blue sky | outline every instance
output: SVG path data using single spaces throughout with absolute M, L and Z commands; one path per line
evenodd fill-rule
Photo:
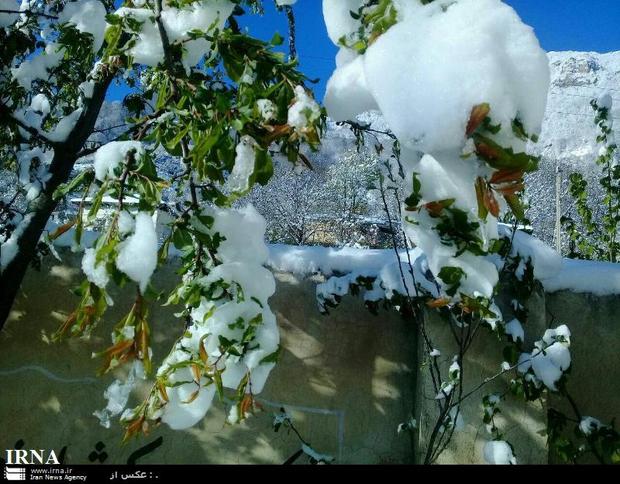
M 557 50 L 572 50 L 606 52 L 620 50 L 620 0 L 504 0 L 516 10 L 525 22 L 534 28 L 544 49 L 548 51 Z M 294 7 L 297 21 L 297 46 L 302 70 L 308 77 L 321 79 L 314 87 L 316 96 L 322 99 L 327 81 L 335 66 L 334 60 L 337 49 L 328 39 L 322 17 L 321 0 L 299 0 Z M 271 0 L 264 0 L 267 15 L 261 17 L 249 15 L 240 23 L 253 35 L 266 40 L 270 40 L 276 30 L 284 35 L 288 32 L 285 15 L 276 11 Z M 120 99 L 127 91 L 122 88 L 113 88 L 110 94 L 110 99 Z

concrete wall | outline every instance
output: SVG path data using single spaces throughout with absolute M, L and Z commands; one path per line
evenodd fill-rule
M 530 317 L 525 329 L 527 348 L 540 338 L 547 328 L 567 324 L 572 333 L 570 350 L 573 364 L 567 389 L 577 403 L 583 416 L 593 416 L 605 423 L 620 419 L 620 380 L 617 376 L 617 368 L 620 363 L 617 346 L 620 336 L 620 296 L 601 297 L 564 291 L 550 294 L 538 293 L 529 301 Z M 540 433 L 546 428 L 546 414 L 549 407 L 562 411 L 571 418 L 575 418 L 571 408 L 563 397 L 551 395 L 548 401 L 526 403 L 509 394 L 500 406 L 502 412 L 495 421 L 513 447 L 520 464 L 541 464 L 556 461 L 547 448 L 545 435 Z M 457 463 L 482 463 L 482 449 L 489 436 L 482 421 L 482 396 L 492 393 L 505 394 L 511 377 L 507 376 L 493 381 L 471 396 L 462 407 L 463 428 L 454 434 L 454 438 L 437 462 L 446 464 Z M 497 338 L 486 331 L 481 331 L 467 355 L 464 376 L 466 393 L 483 381 L 500 372 L 503 344 L 497 342 Z M 416 460 L 423 461 L 420 449 L 425 449 L 438 414 L 432 399 L 435 394 L 427 371 L 421 368 L 418 372 L 418 387 L 416 403 L 416 415 L 420 422 Z M 444 373 L 457 349 L 446 323 L 435 318 L 429 326 L 431 338 L 444 353 L 440 359 Z M 504 305 L 501 309 L 505 315 L 510 314 Z
M 328 318 L 320 315 L 314 302 L 315 282 L 278 273 L 278 290 L 271 303 L 280 325 L 284 352 L 261 397 L 265 410 L 238 426 L 226 426 L 224 406 L 216 403 L 202 423 L 189 431 L 173 432 L 162 426 L 146 437 L 121 447 L 121 431 L 117 424 L 106 430 L 91 413 L 105 406 L 103 392 L 114 377 L 94 378 L 99 362 L 88 357 L 108 344 L 110 328 L 129 309 L 133 290 L 116 291 L 106 321 L 87 342 L 74 340 L 48 346 L 41 335 L 50 334 L 75 306 L 78 299 L 68 291 L 80 281 L 78 258 L 66 253 L 62 264 L 51 260 L 41 273 L 30 271 L 9 323 L 0 334 L 0 378 L 3 390 L 0 396 L 0 449 L 12 448 L 23 440 L 23 448 L 64 450 L 66 463 L 89 463 L 91 458 L 122 464 L 132 458 L 141 463 L 282 463 L 300 447 L 294 434 L 272 432 L 272 416 L 282 404 L 292 413 L 296 426 L 317 451 L 334 455 L 339 463 L 408 463 L 420 460 L 419 449 L 428 438 L 434 410 L 434 394 L 420 363 L 416 361 L 417 345 L 413 329 L 395 315 L 386 312 L 375 318 L 364 310 L 361 301 L 348 297 Z M 531 335 L 540 335 L 547 325 L 568 324 L 573 332 L 571 392 L 586 413 L 607 421 L 620 416 L 620 383 L 614 371 L 619 362 L 614 342 L 618 343 L 620 299 L 616 297 L 600 298 L 569 293 L 536 296 L 530 303 L 533 315 L 526 330 Z M 548 461 L 545 439 L 538 432 L 545 427 L 546 404 L 504 403 L 499 422 L 514 447 L 520 463 L 544 463 Z M 506 381 L 498 380 L 470 398 L 463 409 L 464 425 L 438 461 L 442 463 L 481 463 L 482 447 L 487 438 L 482 422 L 482 394 L 505 389 Z M 480 333 L 467 361 L 465 380 L 467 389 L 500 370 L 502 346 L 490 335 Z M 155 356 L 164 354 L 181 329 L 173 314 L 176 309 L 152 306 L 152 318 Z M 431 335 L 444 352 L 442 364 L 449 364 L 450 336 L 442 322 L 430 321 Z M 408 434 L 397 435 L 396 427 L 413 415 L 421 422 L 416 443 Z M 159 273 L 155 282 L 159 289 L 171 289 L 177 280 L 172 266 Z M 149 443 L 160 446 L 143 457 L 134 453 Z M 145 387 L 138 388 L 131 402 L 137 402 Z
M 138 461 L 145 463 L 282 463 L 301 447 L 294 435 L 272 430 L 273 413 L 283 406 L 293 415 L 296 426 L 317 451 L 333 455 L 341 463 L 403 463 L 412 461 L 410 436 L 396 434 L 397 426 L 412 414 L 414 334 L 397 316 L 385 314 L 378 318 L 370 316 L 356 300 L 349 299 L 330 317 L 324 317 L 317 310 L 314 298 L 315 283 L 279 274 L 277 292 L 271 302 L 279 322 L 284 349 L 282 360 L 273 372 L 261 397 L 265 411 L 237 426 L 224 426 L 226 415 L 222 403 L 214 404 L 203 423 L 188 431 L 174 432 L 162 425 L 148 437 L 121 447 L 121 431 L 117 423 L 109 430 L 100 426 L 92 412 L 105 406 L 103 392 L 114 377 L 94 378 L 99 362 L 90 358 L 91 353 L 107 347 L 112 326 L 130 308 L 133 289 L 114 292 L 114 306 L 109 310 L 105 323 L 96 331 L 91 341 L 72 340 L 51 346 L 43 342 L 42 333 L 51 334 L 78 302 L 68 291 L 80 281 L 79 260 L 68 253 L 63 264 L 54 261 L 40 273 L 30 271 L 9 322 L 0 335 L 0 455 L 23 439 L 25 449 L 53 449 L 58 453 L 66 446 L 66 463 L 87 463 L 98 442 L 105 444 L 106 463 L 125 463 L 137 449 L 163 436 L 162 446 Z M 183 327 L 172 314 L 179 308 L 163 308 L 153 305 L 152 318 L 155 357 L 165 355 Z M 172 267 L 160 272 L 155 282 L 158 289 L 172 289 L 177 280 Z M 137 403 L 138 395 L 131 402 Z

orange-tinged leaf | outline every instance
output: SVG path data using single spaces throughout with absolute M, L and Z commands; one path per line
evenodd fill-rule
M 505 196 L 517 194 L 525 189 L 525 184 L 522 182 L 518 183 L 503 185 L 495 188 L 495 190 Z
M 453 202 L 453 198 L 448 200 L 442 200 L 438 201 L 430 202 L 424 205 L 429 214 L 433 217 L 439 217 L 445 208 L 450 206 Z
M 187 400 L 182 402 L 184 404 L 190 404 L 194 401 L 196 400 L 200 393 L 200 392 L 199 388 L 198 390 L 194 391 Z
M 253 396 L 249 394 L 246 394 L 242 400 L 240 406 L 240 414 L 241 418 L 245 418 L 245 416 L 248 412 L 253 406 Z
M 491 161 L 500 159 L 500 153 L 496 149 L 489 145 L 483 142 L 476 143 L 476 151 L 481 157 Z
M 142 425 L 145 420 L 144 416 L 141 416 L 133 421 L 127 425 L 125 435 L 123 439 L 124 444 L 126 442 L 135 435 L 142 429 Z
M 169 402 L 169 399 L 165 384 L 163 382 L 159 381 L 157 383 L 157 387 L 160 394 L 162 398 L 165 402 Z
M 474 107 L 471 112 L 470 117 L 466 129 L 466 135 L 469 137 L 473 134 L 490 113 L 490 106 L 487 102 Z
M 269 144 L 278 138 L 287 134 L 292 130 L 291 126 L 287 125 L 280 125 L 272 127 L 270 134 L 266 138 L 267 143 Z
M 524 174 L 523 170 L 515 169 L 500 169 L 494 173 L 489 182 L 492 184 L 498 184 L 514 182 L 521 182 L 523 178 Z
M 200 383 L 201 377 L 202 372 L 198 365 L 194 364 L 192 364 L 191 367 L 194 378 L 194 380 L 198 383 Z
M 499 218 L 500 209 L 499 204 L 492 191 L 487 188 L 484 193 L 484 205 L 488 210 L 495 218 Z
M 435 299 L 426 303 L 427 307 L 434 309 L 444 307 L 450 304 L 450 300 L 447 298 L 438 298 L 440 299 Z
M 128 349 L 134 344 L 134 340 L 124 340 L 110 347 L 103 352 L 103 354 L 113 356 L 122 353 Z
M 76 223 L 78 219 L 74 219 L 74 220 L 60 226 L 53 232 L 49 235 L 49 239 L 51 240 L 55 240 L 71 229 Z
M 207 364 L 208 362 L 208 357 L 205 347 L 204 349 L 203 338 L 200 342 L 199 347 L 199 356 L 201 360 L 204 364 Z
M 483 177 L 478 177 L 476 181 L 475 187 L 477 199 L 478 209 L 478 215 L 482 220 L 486 220 L 488 214 L 488 210 L 485 204 L 484 199 L 486 190 L 488 190 L 486 181 Z

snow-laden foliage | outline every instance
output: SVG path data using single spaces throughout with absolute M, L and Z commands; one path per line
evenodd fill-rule
M 232 209 L 233 204 L 273 175 L 272 153 L 295 163 L 301 161 L 300 148 L 316 150 L 325 117 L 295 65 L 275 50 L 284 40 L 277 34 L 269 44 L 252 38 L 240 30 L 236 17 L 262 8 L 256 0 L 157 0 L 117 2 L 96 0 L 20 1 L 2 1 L 0 40 L 0 146 L 3 169 L 15 170 L 17 185 L 0 207 L 2 226 L 0 241 L 3 320 L 30 259 L 46 245 L 71 232 L 73 251 L 88 245 L 81 262 L 85 280 L 78 290 L 81 302 L 53 336 L 55 340 L 68 336 L 89 336 L 113 302 L 108 293 L 110 284 L 135 289 L 136 301 L 112 332 L 110 347 L 100 353 L 103 374 L 129 361 L 141 365 L 147 378 L 156 373 L 152 391 L 144 402 L 121 416 L 129 437 L 161 421 L 177 429 L 193 425 L 203 418 L 216 394 L 223 402 L 226 391 L 232 398 L 230 424 L 245 418 L 254 407 L 254 395 L 261 392 L 279 353 L 279 334 L 268 301 L 275 289 L 274 279 L 266 269 L 265 220 L 250 205 Z M 179 338 L 168 357 L 152 354 L 148 307 L 160 297 L 153 286 L 153 274 L 172 249 L 184 260 L 178 285 L 167 301 L 179 307 Z M 110 84 L 122 81 L 129 86 L 118 125 L 98 122 Z M 107 424 L 126 405 L 131 383 L 114 383 L 106 393 L 110 405 L 97 415 Z M 40 237 L 51 215 L 66 196 L 73 197 L 78 210 L 52 232 Z M 81 236 L 95 227 L 99 236 L 88 244 Z M 169 221 L 162 240 L 158 234 L 160 219 Z M 13 291 L 4 293 L 5 282 L 11 276 Z M 289 10 L 291 1 L 278 3 Z M 162 362 L 154 373 L 154 361 Z
M 404 178 L 406 195 L 402 205 L 402 224 L 410 242 L 425 254 L 425 266 L 419 266 L 420 257 L 399 258 L 393 276 L 356 271 L 330 279 L 316 289 L 320 309 L 336 305 L 343 294 L 363 292 L 367 306 L 376 312 L 379 303 L 394 308 L 418 324 L 436 397 L 438 417 L 428 436 L 425 463 L 434 463 L 460 425 L 460 403 L 475 391 L 463 390 L 462 369 L 466 353 L 481 324 L 508 340 L 499 376 L 512 371 L 511 392 L 528 400 L 537 400 L 545 389 L 565 394 L 566 372 L 571 368 L 570 333 L 566 325 L 547 331 L 531 352 L 524 352 L 524 328 L 528 314 L 525 303 L 536 287 L 536 278 L 552 277 L 562 264 L 558 257 L 539 257 L 541 250 L 519 250 L 521 234 L 515 229 L 526 213 L 522 201 L 525 174 L 537 170 L 539 159 L 528 153 L 527 144 L 538 140 L 550 81 L 548 61 L 532 30 L 523 24 L 514 10 L 499 0 L 413 1 L 396 0 L 339 2 L 324 0 L 323 9 L 331 39 L 340 47 L 336 69 L 329 82 L 325 103 L 329 115 L 337 121 L 350 121 L 368 109 L 379 110 L 397 141 L 391 153 L 399 166 L 392 170 L 393 160 L 386 162 L 387 171 L 381 182 L 382 192 L 397 172 Z M 434 346 L 419 305 L 437 310 L 450 327 L 458 350 L 445 374 L 435 358 L 441 351 Z M 493 441 L 484 447 L 486 461 L 501 464 L 517 463 L 512 449 L 493 421 L 500 399 L 486 399 L 484 420 Z M 503 312 L 495 301 L 500 275 L 516 299 Z M 549 444 L 555 450 L 563 448 L 557 423 L 549 420 Z M 499 231 L 499 218 L 512 219 L 514 228 Z M 403 284 L 395 290 L 389 280 L 395 275 Z M 595 442 L 588 449 L 600 458 Z M 615 443 L 606 458 L 614 460 Z M 507 325 L 503 314 L 513 314 Z

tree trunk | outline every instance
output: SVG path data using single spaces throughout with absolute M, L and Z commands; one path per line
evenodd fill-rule
M 17 241 L 18 251 L 15 257 L 0 273 L 0 330 L 4 327 L 31 260 L 35 254 L 36 248 L 49 219 L 59 202 L 53 199 L 53 194 L 60 185 L 68 181 L 79 153 L 87 139 L 91 135 L 103 104 L 107 90 L 114 76 L 110 71 L 105 78 L 95 85 L 92 97 L 86 109 L 65 142 L 53 144 L 54 156 L 49 170 L 52 175 L 39 196 L 33 201 L 33 205 L 28 207 L 28 213 L 33 215 L 30 222 Z
M 60 183 L 53 187 L 50 182 L 42 193 L 38 199 L 40 203 L 33 213 L 33 217 L 26 229 L 18 240 L 18 251 L 14 258 L 4 269 L 0 275 L 0 330 L 3 327 L 10 313 L 14 301 L 20 288 L 29 264 L 35 254 L 35 250 L 48 221 L 57 204 L 53 199 L 53 192 Z

